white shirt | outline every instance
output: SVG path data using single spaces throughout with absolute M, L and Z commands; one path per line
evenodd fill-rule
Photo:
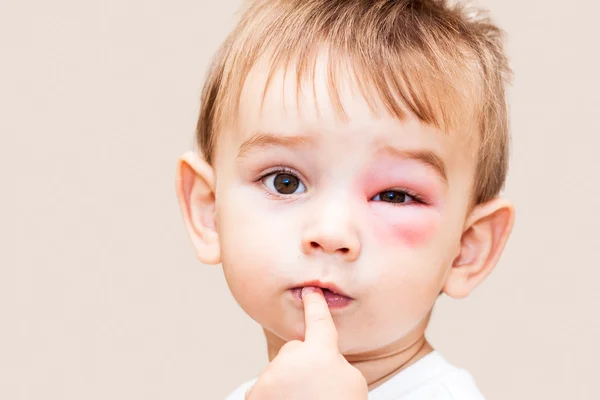
M 438 352 L 434 351 L 369 392 L 368 399 L 373 400 L 484 400 L 483 396 L 478 389 L 471 375 L 466 371 L 455 367 L 448 363 Z M 257 379 L 242 384 L 225 400 L 244 400 L 245 394 Z

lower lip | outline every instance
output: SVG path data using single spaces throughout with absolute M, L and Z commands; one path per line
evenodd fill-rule
M 351 298 L 338 294 L 325 289 L 322 289 L 325 299 L 330 309 L 335 308 L 342 308 L 348 306 L 352 302 Z M 294 297 L 302 302 L 302 288 L 293 288 L 292 291 Z

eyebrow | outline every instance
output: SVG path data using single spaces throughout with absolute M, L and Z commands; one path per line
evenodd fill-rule
M 257 133 L 243 142 L 239 149 L 237 158 L 243 158 L 251 151 L 259 149 L 265 149 L 271 147 L 285 147 L 292 148 L 305 147 L 314 144 L 314 138 L 307 136 L 288 136 L 279 134 L 265 133 Z
M 301 136 L 297 135 L 289 136 L 278 134 L 259 132 L 243 142 L 238 152 L 237 158 L 242 158 L 248 155 L 252 150 L 265 149 L 271 147 L 285 147 L 292 148 L 305 147 L 314 144 L 314 138 L 310 136 Z M 402 150 L 389 145 L 386 145 L 379 149 L 378 153 L 384 155 L 388 155 L 393 157 L 406 159 L 415 160 L 432 168 L 442 179 L 444 183 L 448 183 L 446 168 L 444 163 L 440 156 L 430 150 Z
M 379 154 L 389 155 L 393 157 L 415 160 L 430 167 L 435 170 L 437 174 L 441 177 L 444 183 L 448 184 L 448 179 L 445 165 L 441 157 L 431 150 L 402 150 L 392 146 L 386 145 L 379 150 Z

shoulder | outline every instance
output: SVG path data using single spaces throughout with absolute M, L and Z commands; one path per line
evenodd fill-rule
M 437 352 L 433 352 L 412 366 L 392 378 L 381 386 L 369 392 L 369 400 L 485 400 L 478 388 L 471 374 L 465 370 L 453 366 L 449 363 Z M 257 380 L 253 379 L 242 384 L 224 400 L 244 400 L 246 393 Z
M 454 370 L 448 372 L 435 381 L 433 381 L 427 390 L 434 394 L 431 398 L 437 400 L 485 400 L 482 394 L 479 390 L 471 374 L 467 371 L 455 368 Z
M 465 370 L 455 367 L 449 363 L 437 352 L 434 352 L 392 378 L 380 387 L 373 390 L 369 395 L 369 400 L 485 400 L 470 373 Z
M 246 393 L 250 388 L 256 381 L 256 379 L 254 379 L 244 383 L 234 390 L 225 400 L 244 400 L 245 398 Z

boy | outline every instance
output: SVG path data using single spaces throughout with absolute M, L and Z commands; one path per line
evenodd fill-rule
M 506 177 L 508 134 L 505 88 L 509 72 L 499 29 L 476 13 L 449 5 L 443 0 L 254 0 L 215 58 L 205 86 L 197 132 L 200 154 L 186 152 L 178 166 L 177 190 L 185 223 L 201 263 L 222 265 L 231 292 L 244 311 L 265 329 L 270 363 L 259 377 L 236 390 L 228 399 L 412 399 L 483 399 L 469 374 L 448 364 L 429 344 L 424 335 L 436 299 L 442 292 L 457 299 L 465 297 L 493 270 L 509 236 L 515 215 L 512 205 L 498 196 Z

